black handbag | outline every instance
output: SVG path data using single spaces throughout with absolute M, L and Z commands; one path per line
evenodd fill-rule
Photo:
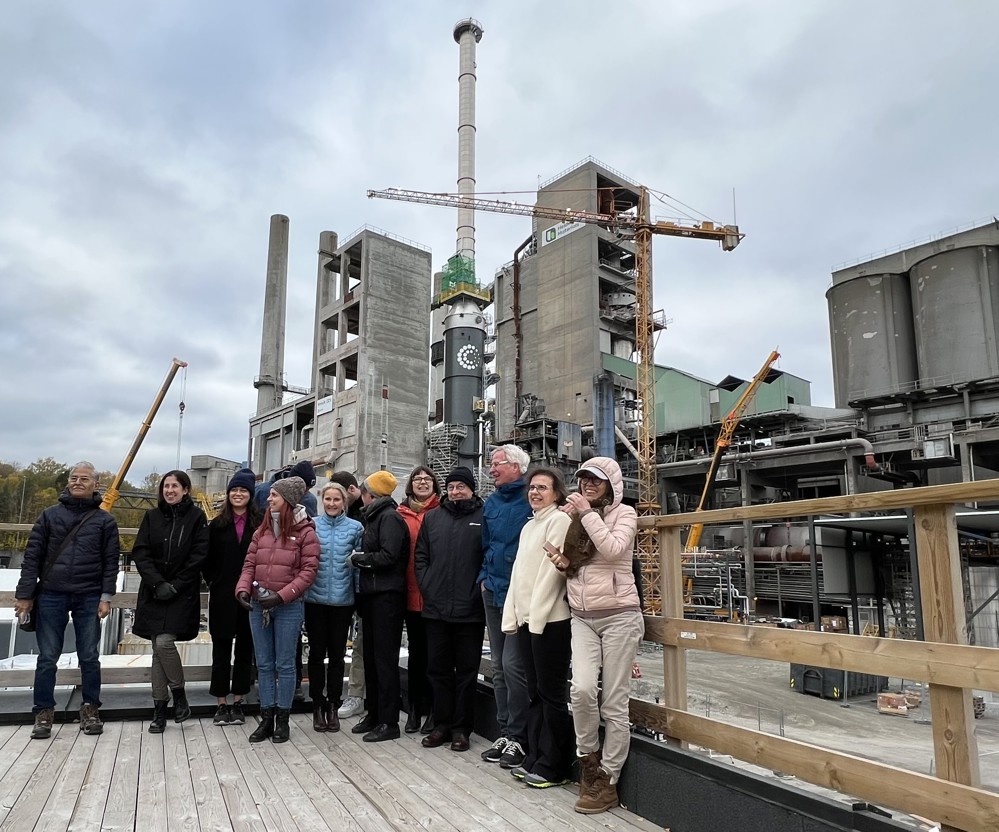
M 37 600 L 43 585 L 55 563 L 75 537 L 79 529 L 100 509 L 93 509 L 82 517 L 80 521 L 73 527 L 63 540 L 54 556 L 46 559 L 43 571 L 36 585 L 31 600 Z M 19 628 L 25 632 L 35 632 L 37 624 L 37 609 L 34 605 L 26 622 L 19 622 Z

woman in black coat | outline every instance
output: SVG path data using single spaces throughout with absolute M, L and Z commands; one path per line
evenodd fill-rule
M 423 747 L 436 748 L 449 740 L 451 751 L 467 752 L 472 728 L 474 703 L 485 621 L 485 613 L 478 578 L 483 562 L 482 539 L 483 501 L 475 493 L 475 481 L 469 468 L 458 467 L 447 478 L 445 499 L 425 516 L 415 545 L 415 573 L 423 599 L 423 616 L 428 636 L 428 676 L 432 687 L 434 728 L 422 741 Z
M 152 681 L 154 712 L 149 727 L 150 733 L 161 733 L 165 728 L 169 694 L 174 694 L 174 722 L 184 722 L 191 714 L 184 687 L 184 671 L 175 643 L 195 638 L 200 628 L 200 592 L 202 564 L 207 554 L 209 536 L 206 517 L 190 498 L 191 480 L 184 471 L 174 470 L 163 476 L 159 488 L 159 505 L 144 514 L 133 549 L 133 561 L 142 578 L 132 632 L 153 642 Z
M 244 724 L 245 716 L 242 709 L 243 697 L 249 692 L 252 680 L 253 646 L 248 613 L 235 599 L 235 590 L 253 534 L 263 518 L 263 512 L 252 503 L 256 477 L 251 470 L 245 468 L 238 471 L 229 482 L 220 514 L 209 523 L 209 539 L 208 554 L 203 566 L 203 575 L 210 591 L 208 623 L 213 645 L 210 693 L 217 698 L 218 707 L 213 720 L 215 725 Z M 234 698 L 232 704 L 227 703 L 230 692 Z

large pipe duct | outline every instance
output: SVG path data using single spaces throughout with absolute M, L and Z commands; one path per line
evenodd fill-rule
M 286 386 L 284 380 L 284 360 L 287 294 L 287 275 L 289 240 L 289 220 L 287 216 L 276 214 L 270 218 L 270 225 L 259 373 L 253 384 L 258 391 L 257 414 L 281 406 Z
M 864 457 L 865 465 L 870 471 L 878 471 L 880 467 L 875 459 L 873 446 L 868 440 L 861 438 L 853 438 L 845 440 L 822 442 L 756 451 L 731 453 L 723 456 L 720 462 L 743 462 L 766 458 L 781 457 L 818 451 L 860 449 Z M 657 470 L 661 471 L 685 467 L 699 463 L 708 464 L 711 460 L 710 456 L 699 460 L 688 460 L 657 464 Z
M 476 66 L 475 61 L 476 45 L 481 39 L 484 30 L 476 20 L 469 18 L 460 21 L 454 25 L 453 35 L 460 48 L 459 85 L 458 156 L 458 173 L 457 184 L 459 196 L 473 196 L 475 192 L 475 111 Z M 461 207 L 458 212 L 456 253 L 461 257 L 474 261 L 475 245 L 474 209 Z

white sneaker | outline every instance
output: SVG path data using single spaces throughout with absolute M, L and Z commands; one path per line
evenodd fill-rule
M 348 696 L 339 708 L 337 712 L 338 717 L 342 719 L 359 715 L 365 713 L 364 701 L 360 697 Z

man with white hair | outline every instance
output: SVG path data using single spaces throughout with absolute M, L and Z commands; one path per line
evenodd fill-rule
M 101 685 L 99 651 L 100 621 L 110 613 L 110 602 L 115 593 L 120 554 L 118 528 L 111 514 L 102 510 L 96 470 L 90 462 L 78 462 L 72 467 L 66 488 L 60 495 L 58 504 L 46 509 L 34 524 L 24 554 L 19 581 L 15 591 L 15 612 L 22 619 L 35 617 L 38 650 L 33 689 L 35 723 L 30 738 L 43 739 L 50 737 L 54 719 L 56 670 L 68 621 L 72 617 L 76 639 L 76 647 L 82 682 L 82 704 L 80 710 L 80 730 L 89 735 L 102 734 L 103 726 L 99 715 Z
M 508 638 L 502 631 L 502 613 L 522 529 L 533 514 L 526 497 L 525 475 L 531 459 L 526 452 L 514 445 L 503 445 L 494 450 L 490 459 L 489 473 L 495 483 L 495 490 L 485 501 L 482 520 L 483 566 L 479 576 L 483 597 L 493 673 L 492 681 L 494 690 L 499 737 L 480 757 L 487 762 L 499 762 L 503 768 L 516 768 L 524 761 L 527 735 L 528 694 L 525 668 L 515 636 Z

